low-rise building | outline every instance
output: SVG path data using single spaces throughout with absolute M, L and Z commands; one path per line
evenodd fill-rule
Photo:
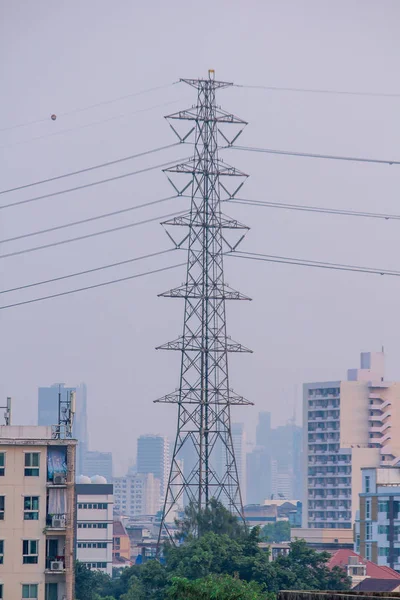
M 352 550 L 354 545 L 353 536 L 353 531 L 350 529 L 331 529 L 325 528 L 321 529 L 301 528 L 291 528 L 291 541 L 294 541 L 298 539 L 304 539 L 309 547 L 317 551 L 326 551 L 330 552 L 342 549 Z
M 89 478 L 79 477 L 80 483 L 76 484 L 76 504 L 77 508 L 76 531 L 76 558 L 90 568 L 112 575 L 113 524 L 113 485 L 105 482 L 105 478 L 99 477 Z
M 0 598 L 7 600 L 17 600 L 24 598 L 39 600 L 73 600 L 74 580 L 74 562 L 75 470 L 76 440 L 55 438 L 56 433 L 51 426 L 10 426 L 0 426 Z
M 130 539 L 125 527 L 121 521 L 114 521 L 113 524 L 113 551 L 112 549 L 113 560 L 121 558 L 129 561 L 131 557 L 131 552 Z
M 357 587 L 368 578 L 374 580 L 374 591 L 380 591 L 380 586 L 376 582 L 390 581 L 397 580 L 397 585 L 400 585 L 400 575 L 393 570 L 385 566 L 380 566 L 371 561 L 367 560 L 358 554 L 350 550 L 342 549 L 333 553 L 327 565 L 331 570 L 335 567 L 339 567 L 345 570 L 351 581 L 352 589 Z

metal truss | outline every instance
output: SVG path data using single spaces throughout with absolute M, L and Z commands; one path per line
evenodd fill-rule
M 182 143 L 194 134 L 194 154 L 193 159 L 166 169 L 165 173 L 179 196 L 191 190 L 191 205 L 188 213 L 162 223 L 176 248 L 188 245 L 186 283 L 160 295 L 185 300 L 183 333 L 181 337 L 158 348 L 181 352 L 181 367 L 179 389 L 155 402 L 178 404 L 178 423 L 158 542 L 166 535 L 173 542 L 173 522 L 184 503 L 191 502 L 200 509 L 204 509 L 212 498 L 219 500 L 234 514 L 243 520 L 243 510 L 239 479 L 231 432 L 231 406 L 252 404 L 229 388 L 228 365 L 228 352 L 251 352 L 247 348 L 228 337 L 226 331 L 225 300 L 251 300 L 224 283 L 223 252 L 234 250 L 243 238 L 248 227 L 222 214 L 220 202 L 234 198 L 247 178 L 246 174 L 227 164 L 218 157 L 218 139 L 220 135 L 225 145 L 233 144 L 247 123 L 216 106 L 216 91 L 232 84 L 215 80 L 212 70 L 207 79 L 181 79 L 197 90 L 197 105 L 165 117 Z M 183 225 L 189 231 L 178 241 L 168 229 Z M 179 133 L 180 122 L 188 122 L 190 129 L 183 133 Z M 233 241 L 228 236 L 228 230 L 235 232 L 239 239 Z M 235 129 L 233 136 L 228 137 L 225 127 Z M 178 174 L 181 181 L 175 182 Z

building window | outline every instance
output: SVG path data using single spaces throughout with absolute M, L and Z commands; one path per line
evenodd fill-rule
M 365 539 L 367 540 L 371 540 L 372 538 L 372 523 L 370 522 L 366 522 L 365 525 Z
M 367 560 L 371 560 L 371 544 L 366 544 L 365 549 L 365 557 Z
M 388 511 L 388 501 L 379 501 L 378 506 L 378 512 L 380 512 L 384 513 Z
M 24 472 L 25 476 L 39 476 L 39 464 L 40 454 L 35 452 L 30 453 L 25 453 L 25 468 Z
M 365 476 L 365 493 L 370 493 L 370 476 Z
M 369 520 L 371 519 L 371 499 L 369 498 L 367 498 L 365 504 L 365 518 Z
M 93 528 L 106 529 L 107 527 L 107 523 L 98 523 L 93 522 L 89 523 L 78 523 L 78 528 Z
M 5 510 L 5 496 L 0 496 L 0 520 L 4 520 Z
M 24 520 L 38 520 L 39 514 L 39 497 L 35 496 L 26 496 L 24 499 Z
M 23 540 L 23 564 L 38 564 L 38 540 Z
M 25 599 L 37 599 L 38 597 L 38 585 L 36 584 L 22 584 L 22 598 Z
M 3 598 L 3 584 L 0 584 L 0 599 L 2 600 Z
M 107 509 L 107 504 L 105 503 L 89 503 L 91 504 L 85 503 L 79 503 L 78 505 L 78 509 Z
M 4 540 L 0 540 L 0 565 L 3 564 L 4 560 Z M 1 594 L 0 597 L 1 599 Z
M 383 525 L 378 525 L 378 534 L 382 534 L 384 535 L 389 533 L 389 526 Z
M 5 474 L 5 454 L 4 452 L 0 452 L 0 476 L 4 476 Z M 1 599 L 1 595 L 0 597 Z
M 387 547 L 379 547 L 379 556 L 383 556 L 387 557 L 389 554 L 389 548 Z

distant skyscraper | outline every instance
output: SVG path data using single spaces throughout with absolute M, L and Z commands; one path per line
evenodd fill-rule
M 137 441 L 137 462 L 136 460 L 137 473 L 143 474 L 152 473 L 156 479 L 160 480 L 161 486 L 161 496 L 164 496 L 168 479 L 169 472 L 169 442 L 168 438 L 158 435 L 147 434 L 139 437 Z
M 256 446 L 267 447 L 269 440 L 271 429 L 271 412 L 260 412 L 258 416 L 258 422 L 256 430 Z
M 107 481 L 107 483 L 112 483 L 113 479 L 112 452 L 87 451 L 84 458 L 83 465 L 83 474 L 92 477 L 96 475 L 102 475 Z
M 257 446 L 251 453 L 247 454 L 247 484 L 246 488 L 247 494 L 246 498 L 247 504 L 261 504 L 266 498 L 270 498 L 272 493 L 272 463 L 271 458 L 264 447 Z
M 246 436 L 243 423 L 232 423 L 232 439 L 240 485 L 243 505 L 247 504 L 246 503 Z
M 38 394 L 38 425 L 58 425 L 58 417 L 59 395 L 60 393 L 62 400 L 66 400 L 69 393 L 72 391 L 76 391 L 76 412 L 73 427 L 73 435 L 78 441 L 76 461 L 76 474 L 83 474 L 83 468 L 84 459 L 88 446 L 87 404 L 87 391 L 86 384 L 83 383 L 75 387 L 67 387 L 62 383 L 58 383 L 47 387 L 39 387 Z

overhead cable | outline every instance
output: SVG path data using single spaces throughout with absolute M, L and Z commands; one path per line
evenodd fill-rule
M 163 146 L 135 154 L 98 164 L 87 167 L 74 171 L 36 181 L 0 191 L 0 194 L 3 194 L 19 190 L 54 181 L 99 169 L 131 160 L 168 149 L 181 144 L 181 142 L 175 142 L 175 143 Z
M 65 116 L 85 111 L 94 108 L 114 103 L 125 99 L 134 97 L 155 91 L 168 88 L 180 82 L 179 81 L 159 86 L 152 87 L 129 94 L 121 96 L 116 98 L 98 102 L 93 104 L 78 108 L 73 109 L 59 113 L 57 113 L 57 116 Z M 50 114 L 48 117 L 34 120 L 29 122 L 22 123 L 0 128 L 0 132 L 12 129 L 23 127 L 40 123 L 44 122 L 49 120 Z
M 335 160 L 370 163 L 394 165 L 400 165 L 400 161 L 394 160 L 375 159 L 360 157 L 352 157 L 337 155 L 331 155 L 312 153 L 297 152 L 293 151 L 271 149 L 233 145 L 228 147 L 235 150 L 249 151 L 253 152 L 292 156 L 313 158 Z
M 321 207 L 274 202 L 262 201 L 240 198 L 234 198 L 227 200 L 230 203 L 237 204 L 250 205 L 280 209 L 329 214 L 338 215 L 388 220 L 400 220 L 400 214 L 376 213 L 361 211 L 356 211 L 345 209 L 340 209 L 325 207 Z
M 170 248 L 165 250 L 120 261 L 98 267 L 93 268 L 78 272 L 73 273 L 28 284 L 0 291 L 0 294 L 4 294 L 22 290 L 38 286 L 56 282 L 67 279 L 100 271 L 119 266 L 125 265 L 130 263 L 157 256 L 172 252 L 176 250 L 176 248 Z
M 3 306 L 0 306 L 0 310 L 3 310 L 15 307 L 34 303 L 81 292 L 92 289 L 103 287 L 114 284 L 161 272 L 173 269 L 184 265 L 187 263 L 181 263 L 172 265 L 140 273 L 130 276 L 115 279 L 101 283 L 96 284 L 74 289 L 59 293 L 49 295 L 24 301 L 18 302 Z
M 4 209 L 26 204 L 28 203 L 35 202 L 47 198 L 53 197 L 99 185 L 113 181 L 118 180 L 132 176 L 155 170 L 158 170 L 176 163 L 177 162 L 183 162 L 190 159 L 192 157 L 186 157 L 173 160 L 167 162 L 138 170 L 111 177 L 101 180 L 54 192 L 45 194 L 35 197 L 3 205 L 0 205 L 0 209 Z
M 235 87 L 250 89 L 258 89 L 270 91 L 277 91 L 320 94 L 335 95 L 345 95 L 356 96 L 375 97 L 398 98 L 400 97 L 400 93 L 371 92 L 349 91 L 344 90 L 324 89 L 307 88 L 285 87 L 257 85 L 234 84 Z
M 180 197 L 175 195 L 149 202 L 125 208 L 83 219 L 39 230 L 0 240 L 0 245 L 3 244 L 31 237 L 56 231 L 75 226 L 118 215 L 133 211 L 139 209 L 159 204 Z
M 71 238 L 37 246 L 4 254 L 0 254 L 0 259 L 3 259 L 50 248 L 88 239 L 102 235 L 115 232 L 157 221 L 161 219 L 166 219 L 183 214 L 187 211 L 179 211 L 159 216 L 111 228 L 94 232 Z
M 334 270 L 355 272 L 382 275 L 394 276 L 399 277 L 400 275 L 400 271 L 350 265 L 346 264 L 334 263 L 289 257 L 264 254 L 251 252 L 235 251 L 226 255 L 240 258 L 275 263 L 286 264 L 309 267 Z

